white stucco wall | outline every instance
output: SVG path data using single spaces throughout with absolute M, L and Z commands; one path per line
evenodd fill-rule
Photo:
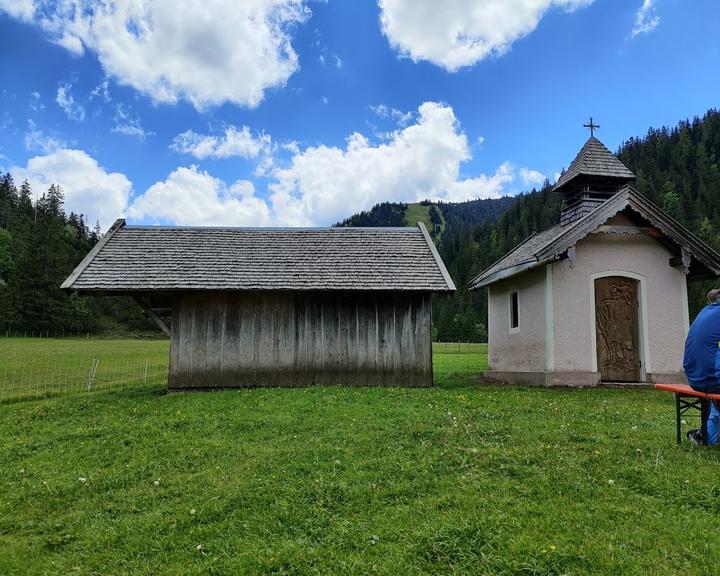
M 545 289 L 546 275 L 544 268 L 523 273 L 506 280 L 494 284 L 489 287 L 488 327 L 489 349 L 489 365 L 491 370 L 530 371 L 542 371 L 546 369 L 545 298 Z M 516 290 L 519 294 L 519 330 L 510 332 L 509 295 Z
M 626 274 L 640 279 L 641 305 L 639 322 L 643 364 L 643 373 L 681 373 L 683 350 L 687 327 L 687 301 L 685 276 L 681 268 L 674 268 L 669 265 L 670 252 L 656 240 L 647 236 L 622 236 L 601 234 L 589 236 L 577 244 L 574 266 L 569 259 L 552 264 L 554 353 L 555 369 L 559 371 L 597 371 L 596 353 L 594 339 L 594 277 Z

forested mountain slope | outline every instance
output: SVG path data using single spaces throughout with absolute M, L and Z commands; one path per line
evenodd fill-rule
M 643 138 L 632 138 L 619 147 L 618 156 L 637 176 L 635 188 L 660 206 L 716 249 L 720 251 L 720 112 L 711 109 L 704 116 L 680 122 L 673 128 L 651 129 Z M 448 231 L 440 239 L 439 250 L 460 291 L 452 298 L 438 299 L 435 305 L 435 323 L 440 339 L 475 340 L 485 335 L 487 312 L 487 292 L 469 293 L 465 290 L 466 282 L 500 258 L 534 231 L 539 232 L 558 222 L 561 204 L 560 196 L 552 191 L 547 181 L 541 190 L 520 197 L 514 205 L 495 222 L 487 222 L 473 228 Z M 690 284 L 690 312 L 693 317 L 704 304 L 706 293 L 712 282 Z
M 435 239 L 439 240 L 446 230 L 460 230 L 474 227 L 488 220 L 492 221 L 496 219 L 517 201 L 512 197 L 505 197 L 497 199 L 487 199 L 473 200 L 456 203 L 449 203 L 426 201 L 411 204 L 386 202 L 375 205 L 371 210 L 358 213 L 334 225 L 337 226 L 414 226 L 421 220 Z

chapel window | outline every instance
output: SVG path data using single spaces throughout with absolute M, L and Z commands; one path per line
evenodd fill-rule
M 510 293 L 510 332 L 519 331 L 519 293 L 516 291 Z

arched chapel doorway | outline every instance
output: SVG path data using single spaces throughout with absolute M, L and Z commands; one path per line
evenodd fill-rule
M 637 279 L 621 276 L 608 276 L 595 279 L 595 315 L 597 366 L 602 381 L 617 382 L 639 382 L 641 377 L 641 363 L 639 329 L 639 283 Z

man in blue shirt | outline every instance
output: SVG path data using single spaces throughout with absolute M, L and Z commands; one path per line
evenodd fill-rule
M 708 293 L 708 305 L 701 310 L 690 327 L 685 345 L 684 362 L 684 369 L 690 386 L 695 390 L 707 393 L 720 393 L 720 297 L 720 290 L 714 289 Z M 720 412 L 716 402 L 712 402 L 707 424 L 708 444 L 716 444 L 720 442 Z M 697 443 L 702 441 L 700 430 L 690 430 L 687 435 L 690 440 Z

